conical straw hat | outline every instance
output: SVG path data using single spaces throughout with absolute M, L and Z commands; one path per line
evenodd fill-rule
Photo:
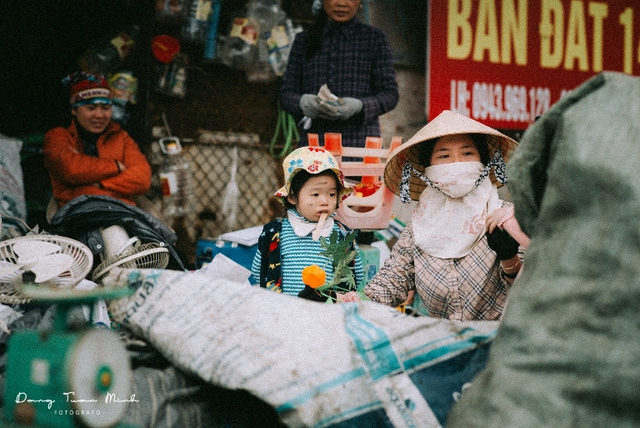
M 490 160 L 494 155 L 497 149 L 501 148 L 505 163 L 508 162 L 511 153 L 518 143 L 514 140 L 494 129 L 463 115 L 455 113 L 449 110 L 445 110 L 427 124 L 405 143 L 396 148 L 390 155 L 387 161 L 384 173 L 384 180 L 387 187 L 396 195 L 400 195 L 400 189 L 402 172 L 405 161 L 409 161 L 418 172 L 424 175 L 427 159 L 420 159 L 419 145 L 424 142 L 444 136 L 459 134 L 483 134 L 488 136 L 487 141 Z M 410 179 L 410 198 L 417 201 L 427 184 L 413 173 Z M 492 171 L 489 177 L 497 186 L 501 186 Z

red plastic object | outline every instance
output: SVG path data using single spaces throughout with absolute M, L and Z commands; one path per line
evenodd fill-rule
M 341 134 L 327 132 L 324 136 L 324 147 L 333 153 L 340 165 L 341 170 L 347 178 L 354 177 L 360 177 L 364 180 L 355 187 L 356 192 L 342 202 L 337 212 L 337 218 L 352 229 L 369 230 L 386 229 L 392 216 L 393 200 L 394 195 L 386 186 L 383 181 L 384 168 L 389 155 L 401 142 L 401 137 L 393 137 L 390 149 L 382 149 L 382 139 L 372 138 L 368 139 L 364 148 L 343 147 Z M 342 161 L 342 157 L 362 158 L 363 162 Z
M 308 133 L 307 136 L 308 141 L 308 145 L 314 147 L 318 147 L 319 145 L 319 143 L 318 134 L 312 133 Z
M 180 52 L 181 47 L 179 41 L 174 37 L 164 34 L 162 34 L 155 37 L 152 41 L 152 53 L 156 59 L 163 63 L 168 63 L 172 62 L 176 54 Z
M 372 149 L 380 149 L 382 146 L 382 137 L 377 137 L 367 136 L 365 143 L 365 148 Z M 373 176 L 363 176 L 361 182 L 368 188 L 375 187 L 377 180 L 378 182 L 379 177 Z M 376 164 L 381 162 L 379 157 L 375 157 L 365 156 L 363 159 L 365 164 Z M 369 196 L 372 192 L 368 192 L 366 189 L 363 193 L 363 196 Z

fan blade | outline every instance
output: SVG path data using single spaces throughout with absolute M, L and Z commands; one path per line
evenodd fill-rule
M 19 241 L 13 244 L 13 251 L 18 257 L 17 263 L 21 265 L 30 265 L 35 262 L 37 263 L 39 259 L 46 256 L 57 252 L 61 250 L 60 246 L 51 242 L 26 240 L 24 241 Z M 30 266 L 25 266 L 25 269 L 30 269 Z
M 74 264 L 74 259 L 72 256 L 65 254 L 52 254 L 42 258 L 30 269 L 36 276 L 35 283 L 41 283 L 51 279 L 59 275 L 68 270 Z
M 18 265 L 2 261 L 0 265 L 0 278 L 2 278 L 11 274 L 20 269 L 20 266 Z

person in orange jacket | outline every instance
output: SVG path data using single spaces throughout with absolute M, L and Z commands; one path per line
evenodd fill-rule
M 136 206 L 137 197 L 145 194 L 151 186 L 151 168 L 145 156 L 140 150 L 137 144 L 121 126 L 112 120 L 112 96 L 110 87 L 103 75 L 91 73 L 77 72 L 66 77 L 62 82 L 69 84 L 71 113 L 73 118 L 69 128 L 57 127 L 45 133 L 43 150 L 45 166 L 49 173 L 53 191 L 54 211 L 76 197 L 87 194 L 109 196 Z

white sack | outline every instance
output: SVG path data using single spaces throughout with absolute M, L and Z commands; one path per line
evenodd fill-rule
M 394 309 L 370 302 L 331 305 L 314 302 L 196 273 L 162 270 L 114 270 L 104 284 L 135 287 L 138 291 L 129 298 L 111 301 L 109 306 L 112 316 L 139 336 L 147 339 L 178 367 L 216 385 L 231 389 L 244 389 L 272 405 L 288 426 L 327 426 L 384 408 L 386 415 L 394 426 L 441 427 L 424 398 L 409 377 L 412 372 L 478 346 L 492 337 L 497 328 L 497 322 L 476 322 L 456 323 L 441 319 L 408 317 Z

